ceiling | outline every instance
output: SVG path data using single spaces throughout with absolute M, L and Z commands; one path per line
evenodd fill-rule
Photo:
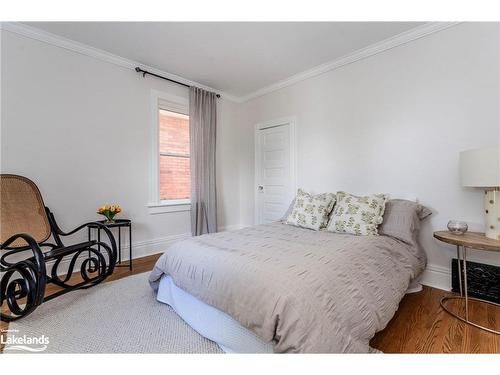
M 189 22 L 185 23 L 175 22 L 32 22 L 26 24 L 43 30 L 182 77 L 237 97 L 245 96 L 260 89 L 317 66 L 339 58 L 353 52 L 421 25 L 415 22 L 270 22 L 241 23 L 237 22 Z

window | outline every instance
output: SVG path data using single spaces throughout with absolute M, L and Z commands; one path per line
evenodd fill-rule
M 188 99 L 155 90 L 151 90 L 151 136 L 152 134 L 150 173 L 150 193 L 148 205 L 150 214 L 159 214 L 171 212 L 190 210 L 190 159 L 189 120 Z
M 183 200 L 188 200 L 190 197 L 191 186 L 190 186 L 189 119 L 188 115 L 165 110 L 160 108 L 158 116 L 159 122 L 159 163 L 160 185 L 160 201 Z

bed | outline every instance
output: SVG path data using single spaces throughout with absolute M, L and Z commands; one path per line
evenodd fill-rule
M 383 329 L 393 316 L 411 281 L 422 272 L 425 266 L 425 255 L 419 246 L 411 245 L 389 236 L 358 236 L 305 229 L 277 222 L 237 230 L 195 237 L 175 243 L 158 260 L 149 278 L 152 287 L 158 291 L 157 299 L 172 306 L 183 319 L 202 335 L 216 342 L 227 352 L 326 353 L 367 353 L 373 351 L 368 344 L 376 332 Z

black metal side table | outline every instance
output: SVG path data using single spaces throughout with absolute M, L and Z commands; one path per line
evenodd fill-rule
M 114 228 L 118 228 L 118 238 L 117 243 L 118 257 L 116 267 L 129 267 L 129 270 L 132 270 L 132 224 L 131 220 L 125 219 L 115 219 L 112 223 L 108 223 L 104 220 L 98 221 L 110 229 Z M 122 264 L 121 253 L 122 248 L 121 233 L 121 228 L 128 228 L 129 232 L 129 260 L 128 264 Z M 101 229 L 96 225 L 88 224 L 88 240 L 91 241 L 92 233 L 92 229 L 97 229 L 97 240 L 100 241 L 100 233 Z

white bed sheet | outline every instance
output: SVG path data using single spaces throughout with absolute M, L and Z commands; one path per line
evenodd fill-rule
M 170 276 L 164 275 L 160 282 L 157 296 L 157 300 L 163 303 L 170 305 L 182 319 L 200 334 L 218 344 L 225 353 L 273 353 L 273 343 L 267 343 L 251 331 L 244 327 L 238 322 L 227 314 L 203 302 L 176 286 Z

